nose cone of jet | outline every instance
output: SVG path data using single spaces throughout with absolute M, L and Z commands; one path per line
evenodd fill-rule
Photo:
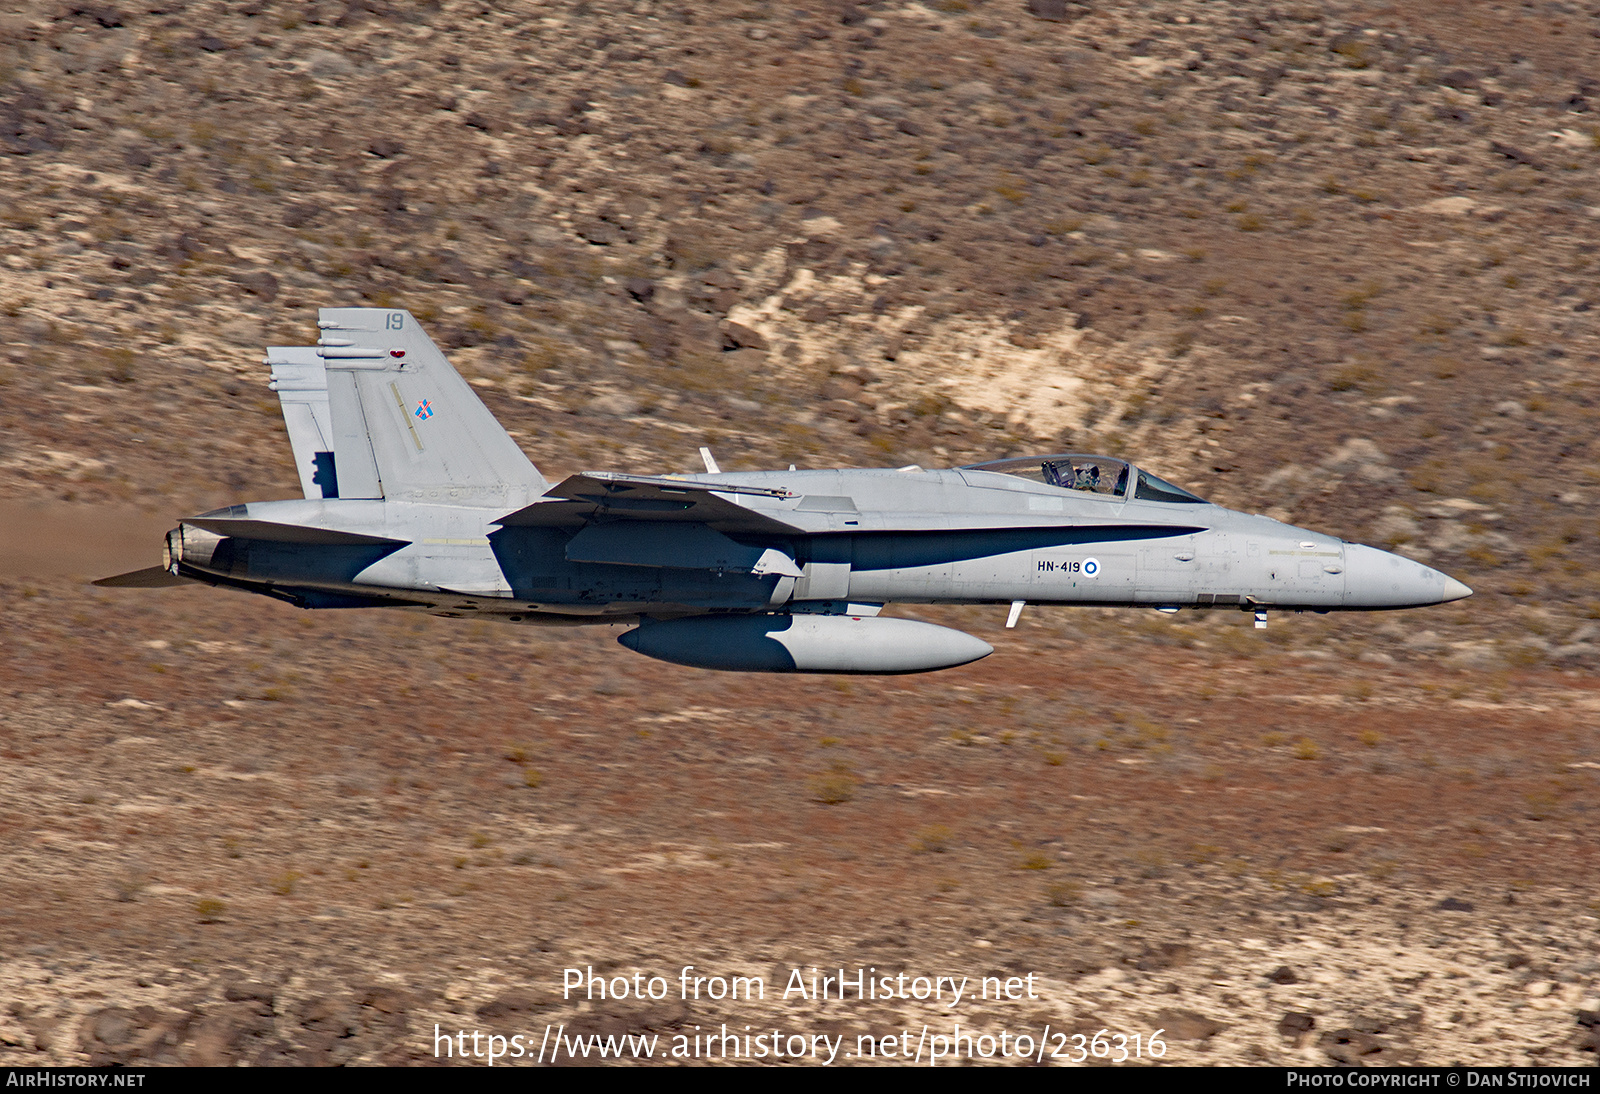
M 1345 607 L 1361 609 L 1405 608 L 1434 605 L 1461 599 L 1473 593 L 1469 587 L 1441 572 L 1404 557 L 1362 545 L 1346 544 L 1344 551 L 1345 579 Z

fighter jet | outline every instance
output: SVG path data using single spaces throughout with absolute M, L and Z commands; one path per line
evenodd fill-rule
M 618 640 L 631 650 L 681 665 L 734 671 L 881 674 L 917 673 L 970 663 L 994 651 L 987 642 L 947 627 L 879 614 L 889 604 L 1009 604 L 1008 628 L 1027 604 L 1243 610 L 1264 627 L 1268 612 L 1395 609 L 1441 604 L 1471 595 L 1464 583 L 1404 557 L 1213 504 L 1121 458 L 1071 453 L 1011 458 L 961 467 L 723 472 L 704 448 L 705 473 L 639 475 L 592 470 L 551 485 L 539 472 L 406 310 L 370 308 L 321 309 L 316 346 L 268 348 L 266 360 L 284 415 L 305 498 L 240 504 L 186 518 L 166 536 L 163 566 L 97 581 L 113 588 L 201 583 L 262 594 L 308 609 L 387 607 L 528 625 L 632 624 Z

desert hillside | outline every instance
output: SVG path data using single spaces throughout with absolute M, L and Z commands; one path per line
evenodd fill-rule
M 1600 9 L 1577 3 L 696 0 L 38 3 L 0 12 L 0 597 L 0 1062 L 348 1063 L 431 1060 L 433 1028 L 689 1035 L 729 1023 L 856 1039 L 960 1021 L 1013 1032 L 1168 1032 L 1173 1063 L 1592 1063 L 1600 1001 L 1600 905 L 1592 831 L 1600 782 L 1596 267 L 1600 264 Z M 959 671 L 887 681 L 738 677 L 668 667 L 620 649 L 614 631 L 537 632 L 387 613 L 310 613 L 217 590 L 110 591 L 86 579 L 150 564 L 176 518 L 234 501 L 293 496 L 296 478 L 261 348 L 311 342 L 319 305 L 410 308 L 544 472 L 692 470 L 708 444 L 725 468 L 951 465 L 1045 450 L 1123 454 L 1215 501 L 1406 553 L 1469 583 L 1477 595 L 1447 608 L 1353 618 L 1282 617 L 1261 633 L 1233 613 L 1029 612 L 1009 633 L 997 608 L 921 613 L 988 637 L 999 652 Z M 777 1001 L 771 986 L 812 966 L 1039 979 L 1037 998 L 961 1004 Z M 672 978 L 685 966 L 767 980 L 767 1001 L 582 1004 L 558 997 L 565 968 Z

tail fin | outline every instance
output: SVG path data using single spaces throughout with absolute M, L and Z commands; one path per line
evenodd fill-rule
M 336 473 L 326 372 L 317 347 L 268 347 L 264 362 L 272 367 L 270 388 L 278 394 L 304 496 L 312 499 L 337 498 L 339 494 Z
M 318 354 L 325 367 L 333 459 L 339 497 L 406 499 L 517 507 L 542 494 L 549 485 L 406 310 L 346 308 L 320 310 Z

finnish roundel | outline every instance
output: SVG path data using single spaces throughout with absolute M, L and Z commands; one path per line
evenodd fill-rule
M 1096 558 L 1088 558 L 1083 561 L 1081 572 L 1088 577 L 1094 577 L 1098 575 L 1100 568 L 1100 564 Z

